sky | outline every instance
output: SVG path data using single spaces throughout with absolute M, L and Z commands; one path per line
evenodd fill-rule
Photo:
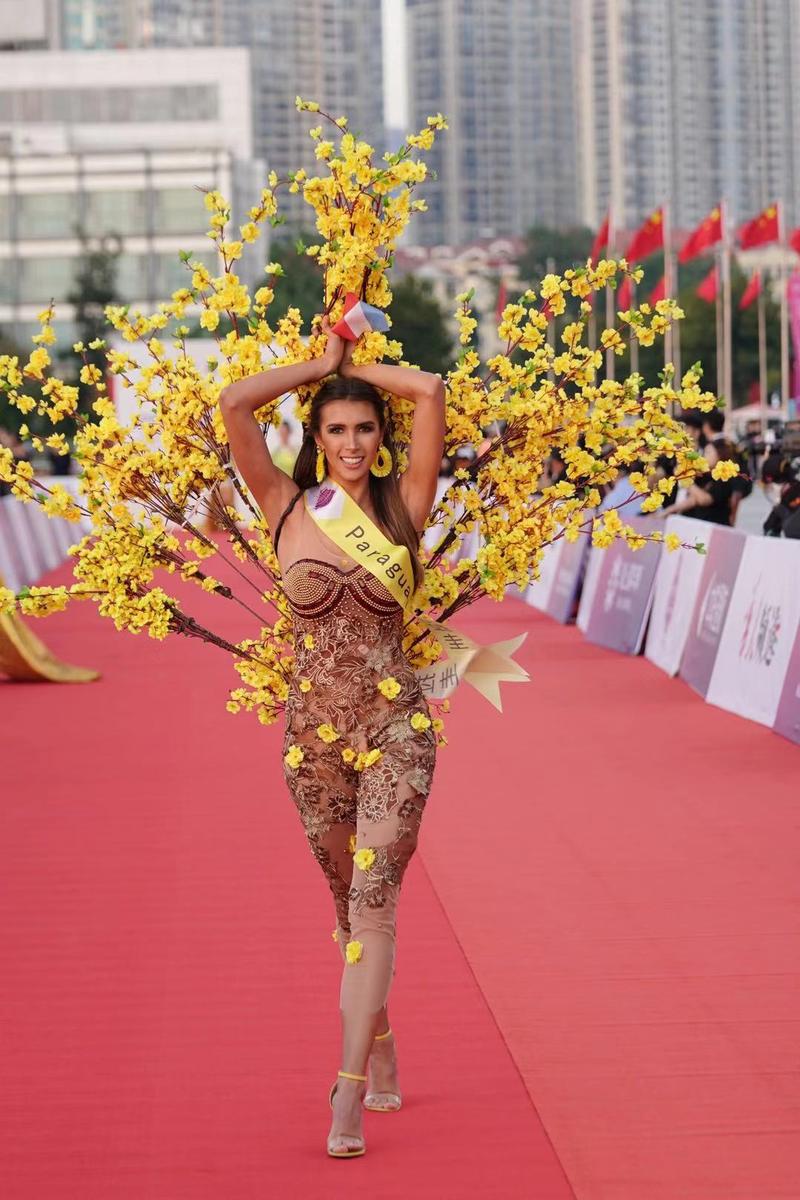
M 407 121 L 407 104 L 405 80 L 405 7 L 404 0 L 383 0 L 383 39 L 385 124 L 390 128 L 405 128 Z

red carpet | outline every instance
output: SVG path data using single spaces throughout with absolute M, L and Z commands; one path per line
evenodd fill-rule
M 338 1066 L 338 986 L 342 961 L 331 937 L 333 908 L 326 882 L 310 854 L 279 769 L 280 732 L 224 710 L 225 689 L 239 683 L 226 654 L 198 643 L 119 634 L 86 604 L 35 625 L 56 654 L 103 671 L 101 682 L 78 686 L 0 684 L 4 776 L 2 824 L 4 910 L 1 995 L 4 1054 L 0 1146 L 2 1200 L 262 1200 L 269 1197 L 494 1198 L 535 1195 L 543 1200 L 571 1200 L 573 1195 L 512 1059 L 418 856 L 409 866 L 399 924 L 398 972 L 391 1005 L 406 1100 L 401 1114 L 366 1114 L 367 1156 L 346 1165 L 326 1157 L 327 1093 Z M 227 614 L 231 606 L 194 588 L 187 592 L 194 615 Z M 234 638 L 251 631 L 236 615 L 221 626 Z M 439 787 L 429 807 L 449 802 Z
M 534 681 L 505 688 L 504 719 L 466 687 L 457 696 L 417 855 L 405 884 L 392 1015 L 402 1057 L 403 1113 L 366 1116 L 367 1156 L 345 1166 L 326 1158 L 327 1090 L 338 1065 L 336 1001 L 340 968 L 327 886 L 308 852 L 278 768 L 279 731 L 224 711 L 224 689 L 239 682 L 225 654 L 195 643 L 123 636 L 83 605 L 34 626 L 57 654 L 103 671 L 101 682 L 82 686 L 0 685 L 0 719 L 4 732 L 2 1018 L 6 1044 L 0 1158 L 4 1200 L 247 1200 L 272 1196 L 542 1200 L 796 1200 L 800 1192 L 796 1057 L 798 1026 L 797 746 L 703 702 L 649 665 L 600 650 L 515 601 L 475 610 L 461 623 L 486 641 L 532 628 L 521 657 Z M 191 610 L 238 638 L 252 629 L 223 600 L 191 588 Z
M 462 689 L 438 777 L 440 801 L 428 813 L 423 852 L 428 870 L 579 1200 L 797 1200 L 800 1194 L 800 1078 L 796 1070 L 800 1020 L 799 846 L 800 752 L 767 729 L 707 705 L 681 681 L 668 678 L 648 662 L 604 651 L 514 600 L 499 608 L 484 606 L 463 627 L 486 641 L 508 637 L 527 624 L 532 631 L 521 654 L 533 683 L 505 688 L 506 718 L 496 715 L 472 690 Z

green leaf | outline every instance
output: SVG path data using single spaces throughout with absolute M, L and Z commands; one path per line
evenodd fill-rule
M 693 546 L 697 552 L 702 555 L 706 555 L 707 551 L 706 544 L 698 542 Z

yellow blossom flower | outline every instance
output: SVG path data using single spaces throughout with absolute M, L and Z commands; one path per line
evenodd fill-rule
M 352 854 L 354 854 L 356 849 L 357 839 L 356 835 L 352 834 L 349 839 L 348 846 L 348 851 Z
M 410 720 L 410 723 L 413 729 L 417 731 L 422 731 L 428 729 L 431 724 L 430 718 L 420 711 L 413 714 Z
M 376 858 L 375 851 L 370 848 L 363 848 L 354 853 L 354 862 L 357 867 L 363 871 L 367 872 L 373 864 Z
M 312 685 L 310 680 L 306 678 L 302 678 L 299 682 L 299 687 L 300 691 L 304 693 L 308 693 L 311 689 Z
M 341 752 L 341 756 L 345 763 L 352 763 L 356 757 L 356 751 L 349 747 L 345 747 Z
M 306 633 L 303 638 L 303 643 L 306 649 L 312 649 L 314 646 L 314 639 L 312 634 Z
M 326 723 L 318 725 L 316 732 L 322 741 L 329 744 L 339 739 L 340 735 L 334 727 Z
M 713 479 L 723 481 L 733 478 L 740 473 L 740 466 L 735 460 L 721 460 L 713 466 L 711 473 Z
M 380 681 L 378 685 L 378 689 L 387 699 L 392 700 L 401 692 L 401 686 L 395 678 L 390 676 Z
M 664 538 L 664 543 L 669 551 L 679 550 L 682 544 L 680 536 L 673 532 L 668 532 Z
M 346 960 L 349 965 L 353 965 L 359 962 L 362 956 L 363 950 L 363 945 L 360 941 L 355 940 L 347 942 L 345 949 Z
M 296 769 L 303 760 L 305 756 L 303 750 L 298 746 L 292 745 L 284 756 L 285 763 L 292 769 Z

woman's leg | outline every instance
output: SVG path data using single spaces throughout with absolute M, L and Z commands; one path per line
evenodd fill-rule
M 383 757 L 363 772 L 358 790 L 357 834 L 349 908 L 351 961 L 345 961 L 340 992 L 343 1032 L 343 1069 L 363 1075 L 376 1032 L 386 1029 L 386 1005 L 395 969 L 397 904 L 404 872 L 416 848 L 418 833 L 435 757 L 435 740 L 431 731 L 413 732 L 407 715 L 391 723 L 375 741 Z
M 305 756 L 298 768 L 285 767 L 285 778 L 303 824 L 311 852 L 326 876 L 334 899 L 338 943 L 343 948 L 350 936 L 349 915 L 349 894 L 352 878 L 352 844 L 356 831 L 356 801 L 357 777 L 353 771 L 345 769 L 335 748 L 322 743 L 314 732 L 311 736 L 287 733 L 286 743 L 300 746 Z

